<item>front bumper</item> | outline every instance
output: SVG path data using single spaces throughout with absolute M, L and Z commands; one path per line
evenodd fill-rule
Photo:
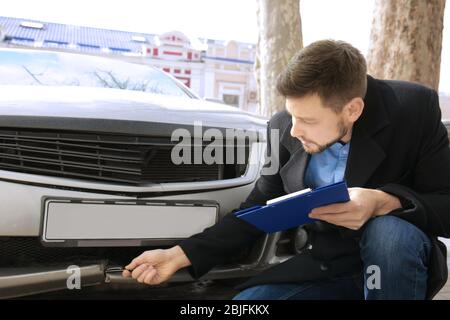
M 4 181 L 0 180 L 0 201 L 1 205 L 0 212 L 1 221 L 0 228 L 0 236 L 39 236 L 41 216 L 42 199 L 45 197 L 54 198 L 76 198 L 88 200 L 108 199 L 123 200 L 160 200 L 183 201 L 187 200 L 210 201 L 214 201 L 218 203 L 220 208 L 219 215 L 220 218 L 238 206 L 246 197 L 253 187 L 254 182 L 246 185 L 235 187 L 209 191 L 175 193 L 175 194 L 164 196 L 147 196 L 143 197 L 111 194 L 73 190 L 66 190 L 58 188 L 23 184 L 18 182 Z
M 214 182 L 158 184 L 136 188 L 113 185 L 89 183 L 70 179 L 65 179 L 4 171 L 0 171 L 0 215 L 2 223 L 0 225 L 0 240 L 11 241 L 10 249 L 4 250 L 0 245 L 0 256 L 13 259 L 5 259 L 0 265 L 0 298 L 20 296 L 42 292 L 64 289 L 68 275 L 66 271 L 67 267 L 76 262 L 71 256 L 78 257 L 81 266 L 88 261 L 83 259 L 85 251 L 74 252 L 75 248 L 45 248 L 39 243 L 42 199 L 46 197 L 57 198 L 76 198 L 89 200 L 104 199 L 128 200 L 215 201 L 219 207 L 219 219 L 237 207 L 242 203 L 253 188 L 261 167 L 265 145 L 259 144 L 252 147 L 250 164 L 245 175 L 241 178 Z M 290 242 L 281 232 L 266 236 L 257 243 L 247 258 L 241 263 L 216 267 L 203 277 L 202 280 L 248 277 L 292 257 L 283 250 L 279 253 L 279 246 Z M 86 285 L 93 285 L 103 283 L 140 285 L 133 280 L 121 278 L 120 273 L 112 271 L 112 267 L 121 266 L 131 258 L 145 250 L 163 247 L 161 243 L 152 243 L 147 241 L 145 245 L 125 248 L 110 248 L 106 251 L 102 248 L 94 248 L 95 254 L 89 251 L 89 261 L 96 259 L 94 263 L 86 266 Z M 179 270 L 169 282 L 194 281 L 186 270 Z M 22 243 L 24 262 L 15 260 L 18 250 L 14 243 L 16 239 Z M 167 242 L 165 246 L 177 244 L 175 239 L 173 243 Z

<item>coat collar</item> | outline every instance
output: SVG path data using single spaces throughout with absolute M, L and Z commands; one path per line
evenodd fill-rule
M 389 124 L 389 119 L 383 99 L 381 95 L 378 80 L 368 76 L 367 92 L 364 100 L 365 106 L 362 115 L 355 123 L 353 129 L 350 148 L 345 175 L 345 177 L 348 187 L 363 187 L 376 169 L 379 166 L 386 156 L 383 150 L 374 138 L 374 135 Z M 291 152 L 291 157 L 280 170 L 280 174 L 282 178 L 286 193 L 294 192 L 305 188 L 304 181 L 304 176 L 307 165 L 310 159 L 310 155 L 304 151 L 301 143 L 296 139 L 290 136 L 290 130 L 293 124 L 290 122 L 281 135 L 281 144 L 285 145 Z

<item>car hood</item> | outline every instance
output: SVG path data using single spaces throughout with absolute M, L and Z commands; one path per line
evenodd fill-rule
M 174 97 L 126 90 L 103 88 L 72 87 L 32 86 L 0 86 L 0 127 L 19 127 L 76 130 L 88 130 L 147 134 L 145 128 L 150 128 L 149 123 L 156 124 L 159 131 L 164 124 L 170 124 L 169 128 L 199 125 L 204 127 L 227 128 L 253 130 L 264 130 L 267 120 L 253 115 L 231 106 L 195 99 L 180 97 Z

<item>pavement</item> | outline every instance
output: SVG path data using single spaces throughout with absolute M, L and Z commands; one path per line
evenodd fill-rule
M 435 296 L 433 300 L 450 300 L 450 279 L 449 281 L 448 279 L 446 284 L 439 293 Z M 450 268 L 450 260 L 448 260 L 449 270 Z
M 441 290 L 434 298 L 434 300 L 450 300 L 450 276 L 445 285 Z M 440 240 L 446 244 L 448 250 L 447 251 L 447 257 L 450 257 L 450 239 L 444 239 L 440 238 Z M 448 258 L 447 263 L 450 270 L 450 258 Z

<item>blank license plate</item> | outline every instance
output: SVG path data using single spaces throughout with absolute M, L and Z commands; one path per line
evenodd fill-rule
M 218 215 L 218 205 L 211 203 L 196 203 L 187 201 L 183 202 L 177 201 L 157 201 L 141 202 L 117 200 L 94 200 L 44 199 L 43 206 L 43 218 L 41 228 L 41 238 L 43 242 L 63 242 L 67 240 L 110 240 L 133 239 L 179 239 L 186 238 L 216 223 Z

